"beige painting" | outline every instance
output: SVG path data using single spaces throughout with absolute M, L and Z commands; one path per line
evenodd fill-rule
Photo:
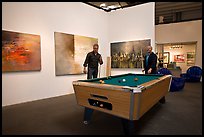
M 82 74 L 83 72 L 83 64 L 87 53 L 93 50 L 93 44 L 98 43 L 98 39 L 96 38 L 89 37 L 76 35 L 63 33 L 59 32 L 55 32 L 54 34 L 55 40 L 55 56 L 56 74 L 58 76 L 62 75 L 77 74 Z

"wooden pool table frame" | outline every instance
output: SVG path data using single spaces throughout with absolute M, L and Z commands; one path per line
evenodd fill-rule
M 165 75 L 158 78 L 142 84 L 141 92 L 138 92 L 134 93 L 134 88 L 123 86 L 114 85 L 106 84 L 102 84 L 91 82 L 77 81 L 73 81 L 73 85 L 76 98 L 78 105 L 80 105 L 89 108 L 107 113 L 113 115 L 129 120 L 138 120 L 151 108 L 164 97 L 169 91 L 172 76 L 170 75 Z M 112 104 L 112 110 L 105 109 L 101 107 L 97 107 L 89 104 L 88 99 L 92 99 Z

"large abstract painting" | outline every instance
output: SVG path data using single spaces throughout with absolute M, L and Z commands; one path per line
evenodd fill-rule
M 56 76 L 72 74 L 82 74 L 83 72 L 83 64 L 86 57 L 87 53 L 93 50 L 93 44 L 98 43 L 98 39 L 96 38 L 89 37 L 76 35 L 69 34 L 57 32 L 54 33 L 55 41 L 55 54 Z
M 151 40 L 149 39 L 145 40 L 141 40 L 133 41 L 121 42 L 111 43 L 111 68 L 143 68 L 143 60 L 146 53 L 146 47 L 149 45 L 151 45 Z
M 41 70 L 41 61 L 40 42 L 40 36 L 38 35 L 28 34 L 16 32 L 2 30 L 2 72 L 7 72 L 26 71 L 37 71 Z

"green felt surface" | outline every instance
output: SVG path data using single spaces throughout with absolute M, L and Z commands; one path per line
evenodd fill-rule
M 140 74 L 136 74 L 128 73 L 130 74 L 125 74 L 112 76 L 108 77 L 99 78 L 87 80 L 82 80 L 85 82 L 89 82 L 100 83 L 100 80 L 103 80 L 104 82 L 104 84 L 117 85 L 122 86 L 126 86 L 135 87 L 142 84 L 150 81 L 156 79 L 160 78 L 160 77 L 164 75 L 155 75 L 151 74 L 153 75 L 148 74 L 150 75 Z M 139 80 L 134 80 L 136 78 Z M 124 80 L 126 81 L 123 81 Z

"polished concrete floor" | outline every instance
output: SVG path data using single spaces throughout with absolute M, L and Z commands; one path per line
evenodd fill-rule
M 76 101 L 75 94 L 68 95 L 46 99 L 25 103 L 3 107 L 2 108 L 2 135 L 13 135 L 11 134 L 19 135 L 86 135 L 122 135 L 124 134 L 120 118 L 98 111 L 94 111 L 91 122 L 88 126 L 83 124 L 83 118 L 84 108 L 78 105 Z M 169 92 L 166 98 L 166 103 L 162 104 L 158 103 L 144 115 L 138 122 L 138 126 L 135 133 L 137 135 L 202 135 L 202 83 L 186 83 L 184 89 L 178 92 Z

